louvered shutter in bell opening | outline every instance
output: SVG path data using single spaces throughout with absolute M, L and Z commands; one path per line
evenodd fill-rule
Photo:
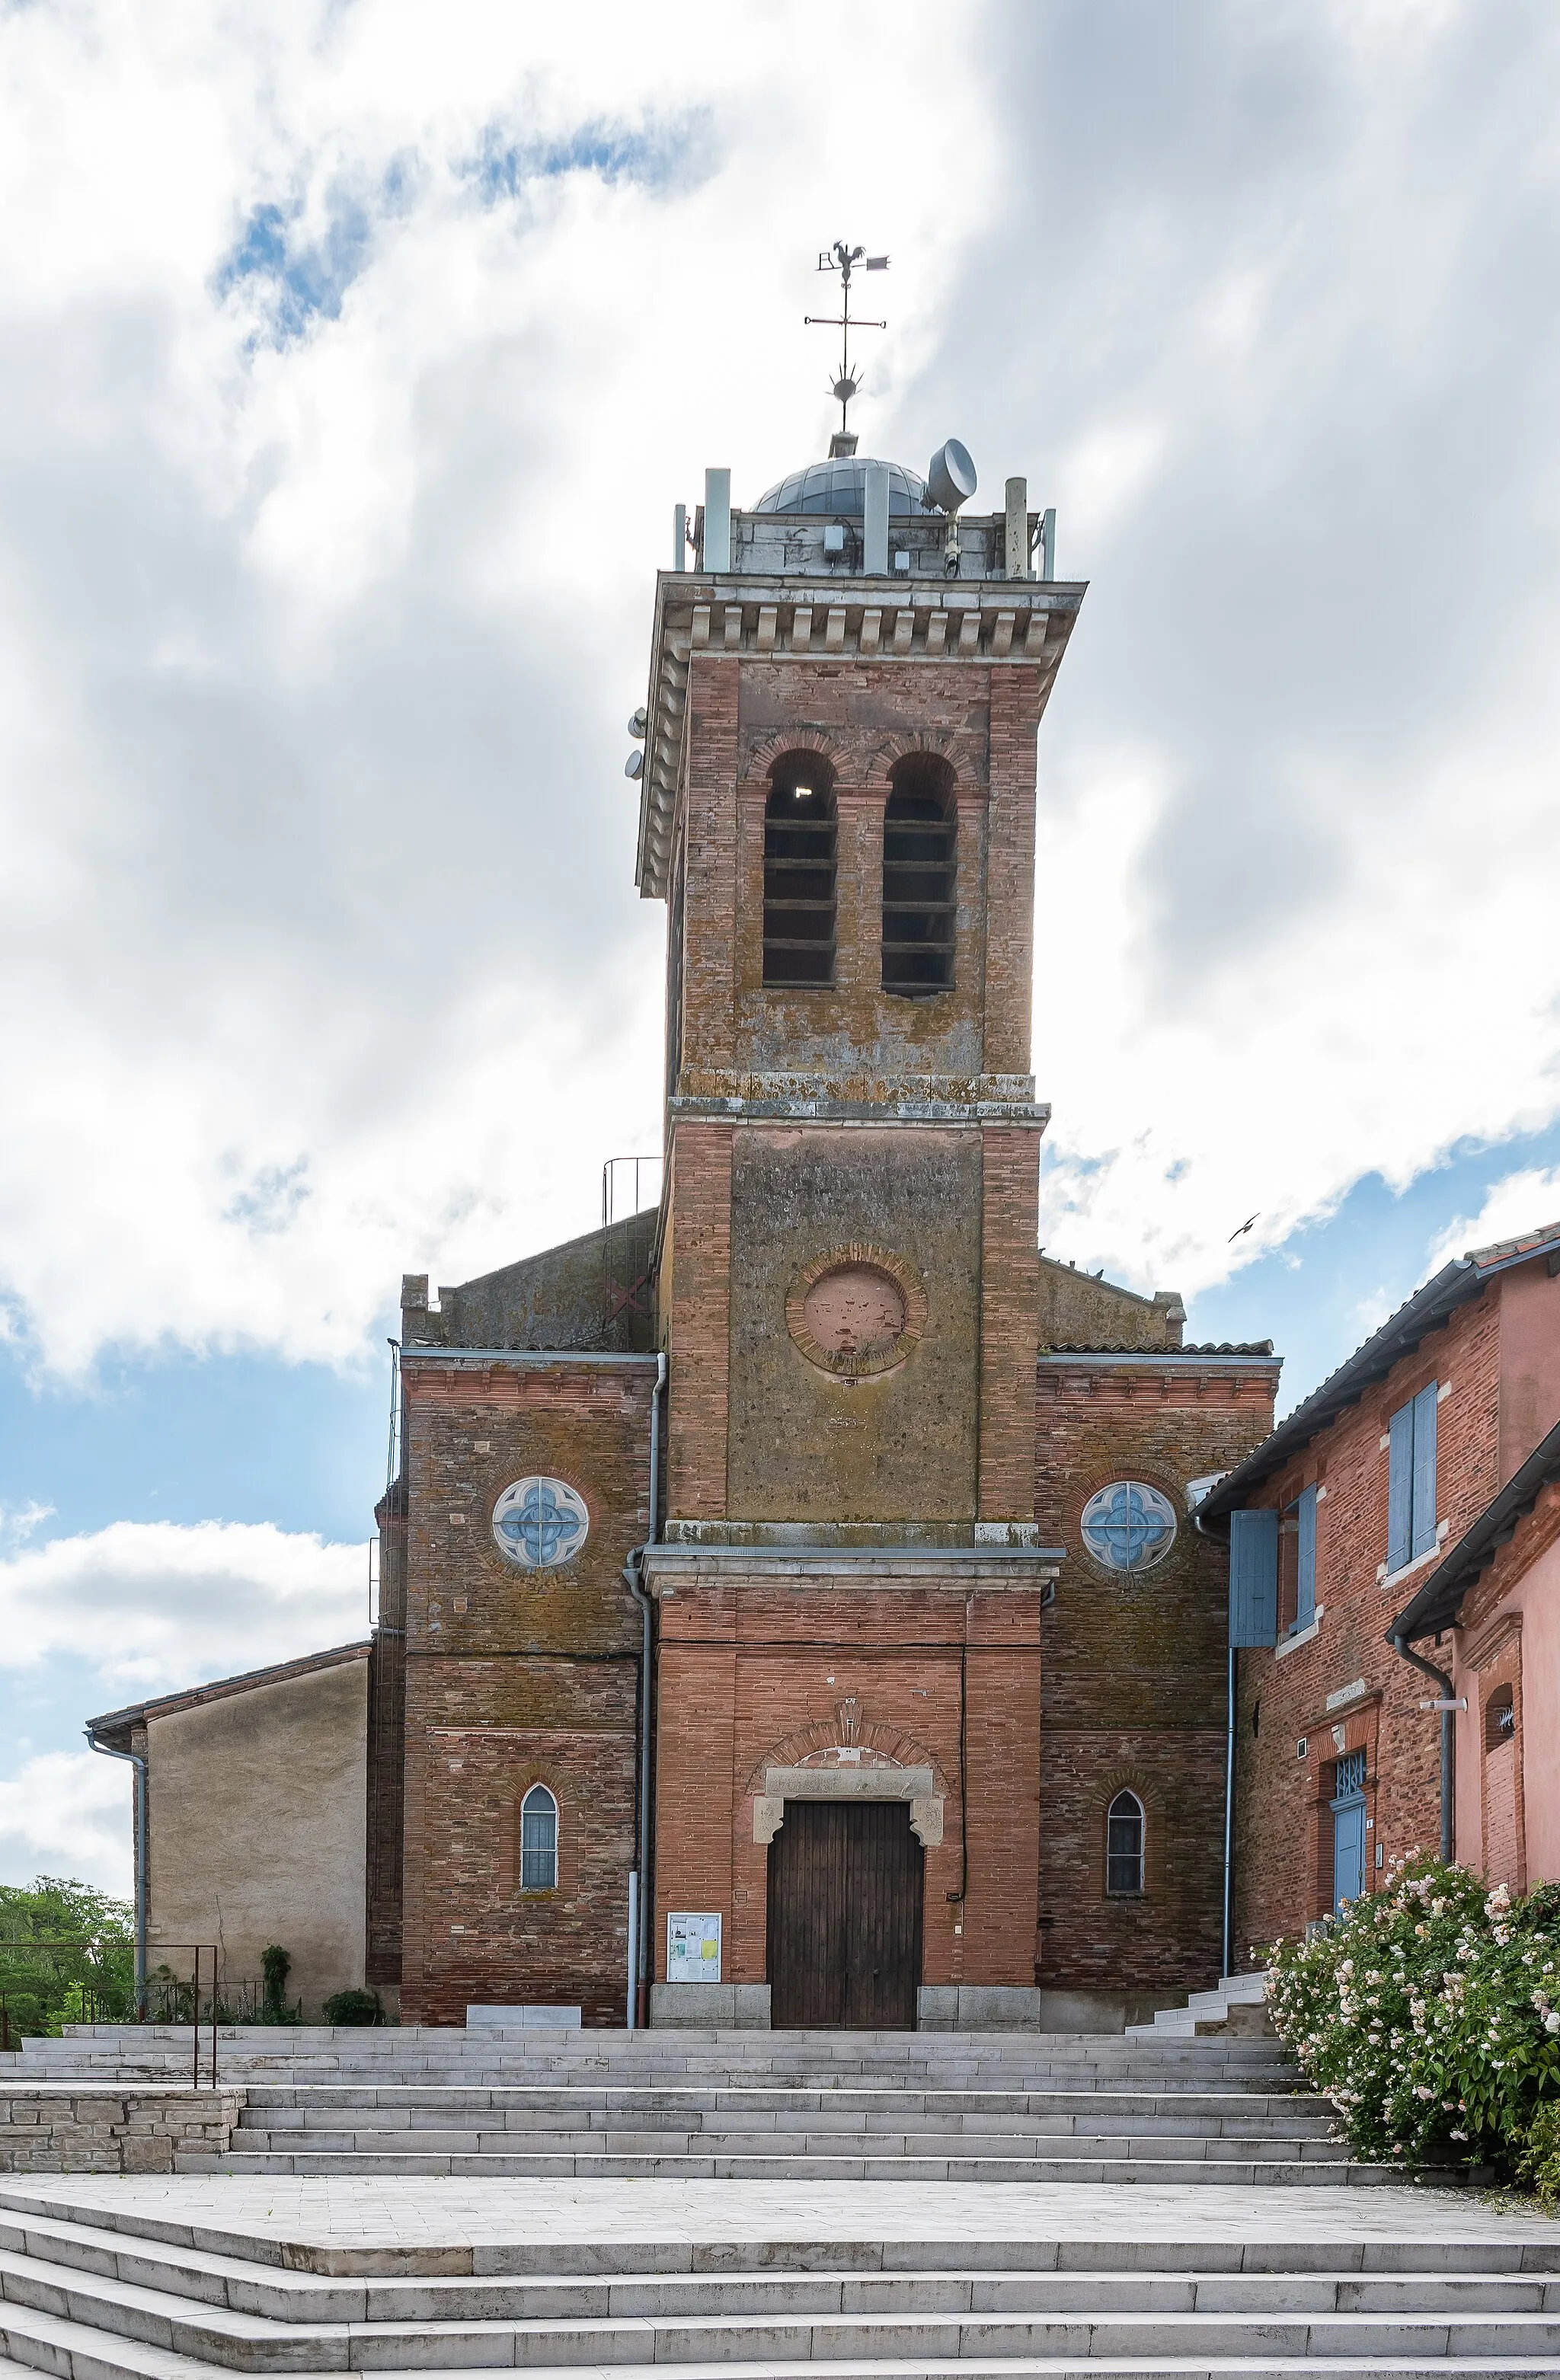
M 1278 1515 L 1271 1510 L 1235 1511 L 1230 1516 L 1229 1641 L 1232 1646 L 1272 1646 L 1276 1638 Z

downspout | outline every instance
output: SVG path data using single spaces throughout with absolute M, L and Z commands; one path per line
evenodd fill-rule
M 1388 1638 L 1395 1653 L 1438 1684 L 1442 1694 L 1433 1706 L 1440 1710 L 1441 1723 L 1440 1803 L 1440 1857 L 1448 1865 L 1455 1860 L 1455 1743 L 1454 1726 L 1456 1705 L 1453 1678 L 1410 1648 L 1402 1632 L 1394 1629 Z
M 1224 1822 L 1222 1927 L 1222 1978 L 1232 1974 L 1233 1884 L 1233 1811 L 1235 1777 L 1237 1666 L 1234 1644 L 1227 1647 L 1225 1797 Z M 1195 1530 L 1211 1542 L 1216 1542 L 1203 1524 L 1200 1513 L 1194 1510 L 1191 1515 Z
M 134 1864 L 135 1993 L 137 2020 L 145 2022 L 147 1995 L 148 1815 L 148 1766 L 146 1755 L 119 1750 L 98 1741 L 90 1722 L 82 1730 L 92 1752 L 128 1761 L 134 1769 L 133 1805 Z
M 658 1540 L 662 1404 L 667 1375 L 667 1357 L 661 1350 L 652 1390 L 650 1441 L 649 1524 L 646 1541 L 630 1554 L 621 1572 L 641 1611 L 640 1685 L 638 1727 L 638 1791 L 639 1817 L 637 1923 L 633 1929 L 637 1972 L 631 1979 L 634 2002 L 632 2022 L 641 2027 L 647 2022 L 649 1956 L 653 1902 L 651 1890 L 652 1802 L 652 1620 L 651 1600 L 640 1583 L 643 1556 Z
M 1222 1977 L 1227 1977 L 1234 1972 L 1232 1961 L 1233 1809 L 1235 1779 L 1237 1654 L 1233 1644 L 1227 1649 L 1225 1799 L 1224 1838 L 1222 1961 Z

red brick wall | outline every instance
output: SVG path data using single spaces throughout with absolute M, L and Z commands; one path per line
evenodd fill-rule
M 931 1765 L 945 1802 L 944 1843 L 926 1852 L 923 1981 L 1032 1984 L 1035 1953 L 1040 1665 L 1038 1594 L 762 1584 L 757 1582 L 686 1588 L 660 1605 L 657 1771 L 656 1974 L 664 1976 L 666 1913 L 675 1910 L 721 1910 L 727 1923 L 725 1980 L 756 1983 L 765 1980 L 767 1846 L 753 1841 L 753 1804 L 767 1766 L 800 1766 L 810 1753 L 844 1741 L 839 1706 L 855 1702 L 859 1742 L 905 1766 Z M 969 1838 L 968 1900 L 961 1907 L 960 1654 L 967 1663 L 965 1730 Z
M 1041 1983 L 1056 1986 L 1115 1989 L 1157 2004 L 1216 1978 L 1222 1940 L 1227 1590 L 1224 1551 L 1182 1517 L 1171 1554 L 1137 1576 L 1107 1572 L 1083 1548 L 1079 1519 L 1089 1498 L 1114 1480 L 1135 1477 L 1159 1488 L 1184 1517 L 1188 1481 L 1231 1467 L 1259 1442 L 1269 1427 L 1276 1366 L 1222 1367 L 1214 1361 L 1169 1355 L 1129 1365 L 1047 1358 L 1040 1366 L 1036 1511 L 1044 1542 L 1065 1546 L 1068 1560 L 1042 1625 L 1045 1673 L 1041 1741 Z M 1105 1891 L 1105 1813 L 1125 1786 L 1145 1807 L 1146 1884 L 1141 1900 L 1111 1899 Z
M 623 2022 L 628 1876 L 634 1861 L 635 1724 L 639 1614 L 620 1574 L 624 1560 L 647 1536 L 649 1417 L 654 1367 L 646 1364 L 481 1368 L 418 1363 L 411 1350 L 403 1358 L 408 1484 L 405 1870 L 402 2017 L 408 2022 L 461 2023 L 468 2002 L 580 2004 L 590 2023 Z M 504 1487 L 530 1472 L 563 1477 L 586 1499 L 591 1535 L 577 1560 L 551 1572 L 518 1572 L 493 1545 L 490 1513 Z M 560 1877 L 555 1893 L 521 1893 L 518 1876 L 518 1808 L 524 1791 L 540 1778 L 560 1803 Z
M 1033 896 L 1034 671 L 958 663 L 811 660 L 803 662 L 743 661 L 739 665 L 739 780 L 732 783 L 733 814 L 739 808 L 739 886 L 732 909 L 737 937 L 737 1023 L 734 1062 L 740 1073 L 772 1070 L 878 1082 L 907 1073 L 971 1076 L 988 1071 L 1027 1072 Z M 957 804 L 957 911 L 954 988 L 926 1000 L 885 995 L 881 983 L 881 910 L 884 814 L 892 764 L 908 749 L 925 749 L 945 759 L 954 771 Z M 763 813 L 772 765 L 784 751 L 819 750 L 836 774 L 838 900 L 835 981 L 830 988 L 767 989 L 762 984 Z M 1014 851 L 992 852 L 988 794 L 993 703 L 1002 710 L 1002 781 L 991 786 Z M 1002 1056 L 985 1054 L 987 1003 L 995 990 Z M 690 844 L 703 780 L 690 770 L 689 809 Z M 708 875 L 709 897 L 725 898 L 725 880 Z M 711 1055 L 696 1060 L 689 1042 L 687 1067 L 722 1063 Z M 1030 702 L 1027 749 L 1021 723 Z
M 1033 1500 L 1036 1355 L 1039 1326 L 1038 1190 L 1039 1136 L 1034 1131 L 989 1127 L 982 1132 L 983 1196 L 981 1284 L 981 1295 L 979 1512 L 983 1518 L 1029 1518 Z
M 681 1050 L 684 1069 L 725 1071 L 736 1062 L 735 1019 L 737 909 L 737 820 L 735 800 L 739 664 L 737 661 L 698 655 L 689 666 L 688 763 L 680 830 L 685 855 L 684 942 L 681 975 L 682 1018 Z
M 718 1516 L 725 1511 L 731 1242 L 732 1126 L 685 1123 L 676 1125 L 672 1138 L 666 1231 L 659 1294 L 662 1327 L 669 1356 L 665 1508 L 668 1514 L 688 1520 Z
M 370 1658 L 367 1764 L 365 1980 L 370 1986 L 397 1986 L 401 1979 L 405 1743 L 405 1649 L 407 1517 L 405 1476 L 395 1481 L 375 1511 L 380 1536 L 379 1617 Z
M 1282 1935 L 1292 1935 L 1333 1905 L 1330 1795 L 1336 1752 L 1364 1740 L 1350 1714 L 1370 1695 L 1373 1731 L 1366 1788 L 1367 1884 L 1375 1888 L 1377 1845 L 1385 1863 L 1414 1849 L 1438 1849 L 1440 1733 L 1438 1715 L 1419 1708 L 1437 1689 L 1392 1652 L 1384 1633 L 1440 1558 L 1439 1552 L 1389 1585 L 1382 1580 L 1387 1548 L 1388 1423 L 1392 1414 L 1432 1379 L 1448 1390 L 1437 1406 L 1437 1511 L 1444 1528 L 1442 1553 L 1469 1527 L 1497 1489 L 1501 1287 L 1498 1281 L 1461 1308 L 1268 1482 L 1251 1502 L 1284 1513 L 1306 1486 L 1319 1485 L 1316 1599 L 1322 1617 L 1315 1637 L 1286 1650 L 1245 1649 L 1238 1657 L 1237 1838 L 1237 1937 L 1245 1958 Z M 1417 1649 L 1449 1670 L 1452 1655 L 1425 1644 Z M 1359 1691 L 1348 1701 L 1328 1704 L 1351 1685 Z
M 1034 920 L 1036 738 L 1040 706 L 1038 669 L 1018 667 L 992 672 L 990 683 L 989 923 L 986 959 L 985 1066 L 993 1074 L 1025 1074 L 1030 1067 Z

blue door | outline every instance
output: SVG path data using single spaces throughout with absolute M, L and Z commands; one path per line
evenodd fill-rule
M 1336 1764 L 1335 1791 L 1331 1805 L 1334 1815 L 1334 1910 L 1347 1900 L 1353 1902 L 1363 1893 L 1365 1877 L 1365 1804 L 1364 1789 L 1366 1755 L 1363 1750 L 1342 1756 Z

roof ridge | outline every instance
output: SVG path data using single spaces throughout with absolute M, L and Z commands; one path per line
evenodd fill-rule
M 1560 1240 L 1560 1220 L 1525 1232 L 1466 1252 L 1464 1261 L 1482 1267 L 1514 1254 L 1530 1250 L 1536 1252 L 1550 1241 Z

